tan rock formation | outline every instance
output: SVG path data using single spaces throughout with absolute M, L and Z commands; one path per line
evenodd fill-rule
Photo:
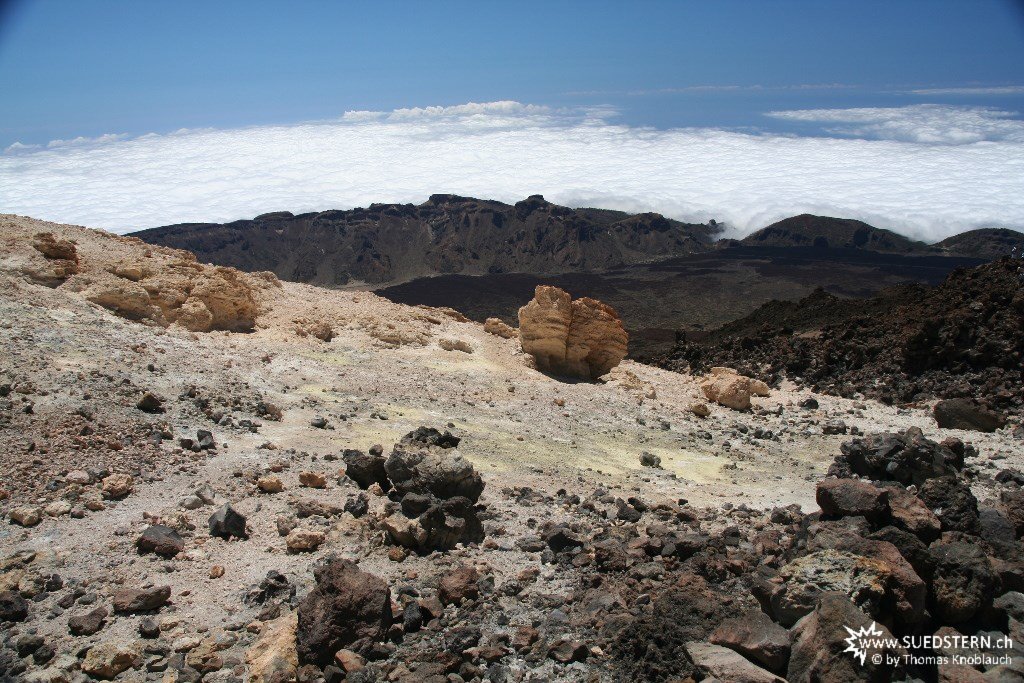
M 249 665 L 249 675 L 252 683 L 273 683 L 294 680 L 298 667 L 298 658 L 296 643 L 297 616 L 294 612 L 270 622 L 266 622 L 259 638 L 248 651 L 246 659 Z
M 701 389 L 708 400 L 735 410 L 748 410 L 751 405 L 750 399 L 751 395 L 767 396 L 769 392 L 767 385 L 760 381 L 742 375 L 730 368 L 714 367 L 703 381 L 701 385 Z
M 484 324 L 484 328 L 485 332 L 504 338 L 509 339 L 514 338 L 518 336 L 518 331 L 505 323 L 501 319 L 492 317 L 487 319 Z
M 34 235 L 32 245 L 35 250 L 42 258 L 36 256 L 23 265 L 23 272 L 36 280 L 52 286 L 56 286 L 71 276 L 77 274 L 80 270 L 79 259 L 75 243 L 65 239 L 57 239 L 51 232 L 39 232 Z
M 152 322 L 162 326 L 175 324 L 194 332 L 205 332 L 213 330 L 252 331 L 259 311 L 251 279 L 236 269 L 206 266 L 182 259 L 160 268 L 154 267 L 144 262 L 123 260 L 104 269 L 73 276 L 61 287 L 81 294 L 84 298 L 128 319 Z
M 312 320 L 308 318 L 299 318 L 294 321 L 296 334 L 301 337 L 312 337 L 328 343 L 335 335 L 334 329 L 327 321 L 321 320 Z
M 458 339 L 442 338 L 438 340 L 438 346 L 447 351 L 458 351 L 469 354 L 473 353 L 473 348 L 469 343 L 464 340 Z
M 556 287 L 540 285 L 536 287 L 534 299 L 519 310 L 519 334 L 523 350 L 534 358 L 539 370 L 555 374 L 595 379 L 607 373 L 621 362 L 627 353 L 628 336 L 613 308 L 597 300 L 584 298 L 573 301 L 568 293 Z

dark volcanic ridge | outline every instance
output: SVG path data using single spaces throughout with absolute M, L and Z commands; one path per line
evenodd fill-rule
M 511 206 L 502 202 L 439 194 L 420 204 L 372 204 L 367 208 L 295 214 L 281 211 L 223 224 L 203 223 L 180 224 L 140 231 L 134 235 L 149 243 L 193 251 L 200 260 L 250 271 L 271 271 L 283 279 L 331 287 L 351 284 L 376 286 L 404 282 L 416 278 L 449 274 L 474 275 L 517 273 L 541 275 L 602 271 L 729 247 L 842 249 L 915 256 L 962 256 L 989 260 L 1008 254 L 1014 246 L 1024 249 L 1024 234 L 1006 229 L 978 229 L 929 245 L 856 220 L 803 214 L 774 223 L 740 240 L 714 240 L 724 227 L 712 220 L 707 224 L 683 223 L 655 213 L 636 214 L 593 208 L 570 208 L 553 204 L 536 194 Z
M 136 232 L 135 236 L 154 244 L 188 249 L 205 261 L 252 271 L 270 270 L 284 279 L 326 286 L 366 283 L 373 285 L 444 273 L 478 274 L 511 272 L 550 273 L 599 270 L 710 249 L 719 226 L 682 223 L 654 213 L 635 214 L 597 209 L 572 209 L 556 205 L 537 194 L 513 205 L 450 195 L 432 195 L 424 204 L 373 204 L 367 208 L 293 215 L 290 211 L 273 213 L 225 224 L 182 224 Z
M 726 325 L 697 342 L 682 338 L 671 352 L 657 360 L 659 365 L 669 369 L 701 372 L 713 366 L 729 366 L 776 384 L 784 377 L 822 392 L 848 397 L 858 393 L 889 403 L 904 403 L 935 398 L 975 398 L 996 409 L 1019 414 L 1024 408 L 1024 292 L 1018 260 L 1006 258 L 974 268 L 956 270 L 939 286 L 910 285 L 894 288 L 868 300 L 844 300 L 819 290 L 797 302 L 769 302 L 750 315 Z

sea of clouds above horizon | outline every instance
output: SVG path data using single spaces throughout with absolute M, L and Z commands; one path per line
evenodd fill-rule
M 514 202 L 537 193 L 558 204 L 656 212 L 681 220 L 725 222 L 730 236 L 741 236 L 789 215 L 809 213 L 855 218 L 931 242 L 978 226 L 1024 229 L 1024 124 L 1012 111 L 924 104 L 893 108 L 828 109 L 768 112 L 766 120 L 815 127 L 813 134 L 799 135 L 704 128 L 654 129 L 617 124 L 612 108 L 566 110 L 507 102 L 349 113 L 335 120 L 229 129 L 197 129 L 132 137 L 118 135 L 54 142 L 40 148 L 14 144 L 0 156 L 0 211 L 122 232 L 181 222 L 223 222 L 286 209 L 295 213 L 387 203 L 420 203 L 433 193 L 448 193 Z

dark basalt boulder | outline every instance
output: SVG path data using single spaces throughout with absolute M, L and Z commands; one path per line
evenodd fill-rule
M 4 591 L 0 593 L 0 622 L 17 622 L 24 621 L 28 615 L 28 603 L 20 594 L 15 591 Z
M 933 577 L 929 587 L 929 607 L 935 617 L 945 624 L 959 624 L 981 615 L 990 608 L 1001 587 L 1001 581 L 985 552 L 978 545 L 962 541 L 936 543 L 928 550 L 934 565 Z
M 939 428 L 957 429 L 985 432 L 991 433 L 1005 426 L 1007 420 L 1004 415 L 990 410 L 973 400 L 960 398 L 939 401 L 933 408 L 933 415 Z
M 342 457 L 346 467 L 346 475 L 364 489 L 368 488 L 375 483 L 379 484 L 385 492 L 391 489 L 391 485 L 385 470 L 385 459 L 380 452 L 374 452 L 373 448 L 369 454 L 355 449 L 345 449 Z
M 472 543 L 483 541 L 483 527 L 478 515 L 480 506 L 476 505 L 484 487 L 483 479 L 473 466 L 454 449 L 460 440 L 449 433 L 422 427 L 405 436 L 395 447 L 385 463 L 385 471 L 394 489 L 391 495 L 399 504 L 382 522 L 393 542 L 421 553 L 437 550 L 448 550 L 460 543 Z
M 919 487 L 931 478 L 954 475 L 964 467 L 964 453 L 958 453 L 946 445 L 940 444 L 923 437 L 918 429 L 911 428 L 902 434 L 881 433 L 851 440 L 841 445 L 841 455 L 837 456 L 828 473 L 840 477 L 848 477 L 853 474 L 878 480 L 899 482 L 904 485 L 914 484 Z
M 818 483 L 816 493 L 816 501 L 824 514 L 837 517 L 852 516 L 862 516 L 873 522 L 877 522 L 889 516 L 889 492 L 866 482 L 854 479 L 826 479 Z
M 863 663 L 848 651 L 848 629 L 859 630 L 872 627 L 873 620 L 853 604 L 845 595 L 830 593 L 822 596 L 814 610 L 795 625 L 791 631 L 792 647 L 786 678 L 790 682 L 825 681 L 840 683 L 866 681 L 887 681 L 897 679 L 896 672 L 889 661 L 902 661 L 903 650 L 893 650 L 884 646 L 868 648 Z M 882 633 L 876 643 L 881 644 L 881 639 L 893 639 L 892 634 L 882 625 L 875 623 L 873 627 Z M 883 656 L 877 665 L 875 655 Z
M 246 517 L 234 509 L 228 502 L 218 510 L 208 519 L 210 534 L 227 539 L 234 537 L 245 539 L 249 537 L 246 528 Z
M 159 609 L 167 603 L 171 594 L 171 586 L 158 586 L 149 588 L 126 588 L 115 591 L 112 598 L 115 613 L 131 614 L 154 611 Z
M 296 641 L 300 663 L 311 663 L 323 667 L 332 662 L 336 652 L 344 648 L 357 650 L 382 638 L 392 620 L 390 591 L 386 583 L 377 576 L 363 571 L 352 561 L 332 557 L 314 569 L 315 586 L 298 605 Z
M 919 497 L 939 518 L 943 531 L 957 531 L 975 535 L 979 534 L 981 530 L 977 500 L 966 483 L 955 476 L 947 476 L 929 480 L 920 488 Z
M 140 553 L 153 553 L 169 558 L 175 556 L 184 549 L 184 541 L 176 531 L 164 525 L 153 525 L 146 528 L 137 540 L 136 545 Z
M 396 490 L 402 494 L 415 493 L 445 499 L 456 497 L 464 497 L 475 503 L 484 489 L 482 477 L 475 470 L 472 464 L 456 452 L 450 452 L 444 448 L 417 447 L 419 442 L 397 444 L 385 464 L 386 472 Z

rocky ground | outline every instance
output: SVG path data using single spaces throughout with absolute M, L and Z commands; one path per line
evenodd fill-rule
M 819 290 L 798 302 L 773 301 L 748 316 L 725 325 L 700 341 L 680 340 L 674 349 L 656 362 L 663 367 L 701 372 L 718 365 L 733 366 L 773 384 L 784 377 L 819 391 L 845 396 L 860 393 L 890 404 L 946 398 L 972 399 L 988 410 L 1024 416 L 1024 274 L 1020 259 L 1007 257 L 980 266 L 955 269 L 939 286 L 910 285 L 894 288 L 868 300 L 842 300 Z
M 626 361 L 596 382 L 558 379 L 539 372 L 517 342 L 449 310 L 400 306 L 368 293 L 338 292 L 197 264 L 188 254 L 90 230 L 0 215 L 0 508 L 6 523 L 0 533 L 0 680 L 405 681 L 919 680 L 1021 680 L 1016 648 L 990 644 L 979 663 L 862 665 L 845 649 L 846 630 L 872 623 L 899 635 L 1024 633 L 1021 492 L 1024 445 L 1015 422 L 989 433 L 938 427 L 929 402 L 900 406 L 812 393 L 785 381 L 741 411 L 708 401 L 699 378 Z

